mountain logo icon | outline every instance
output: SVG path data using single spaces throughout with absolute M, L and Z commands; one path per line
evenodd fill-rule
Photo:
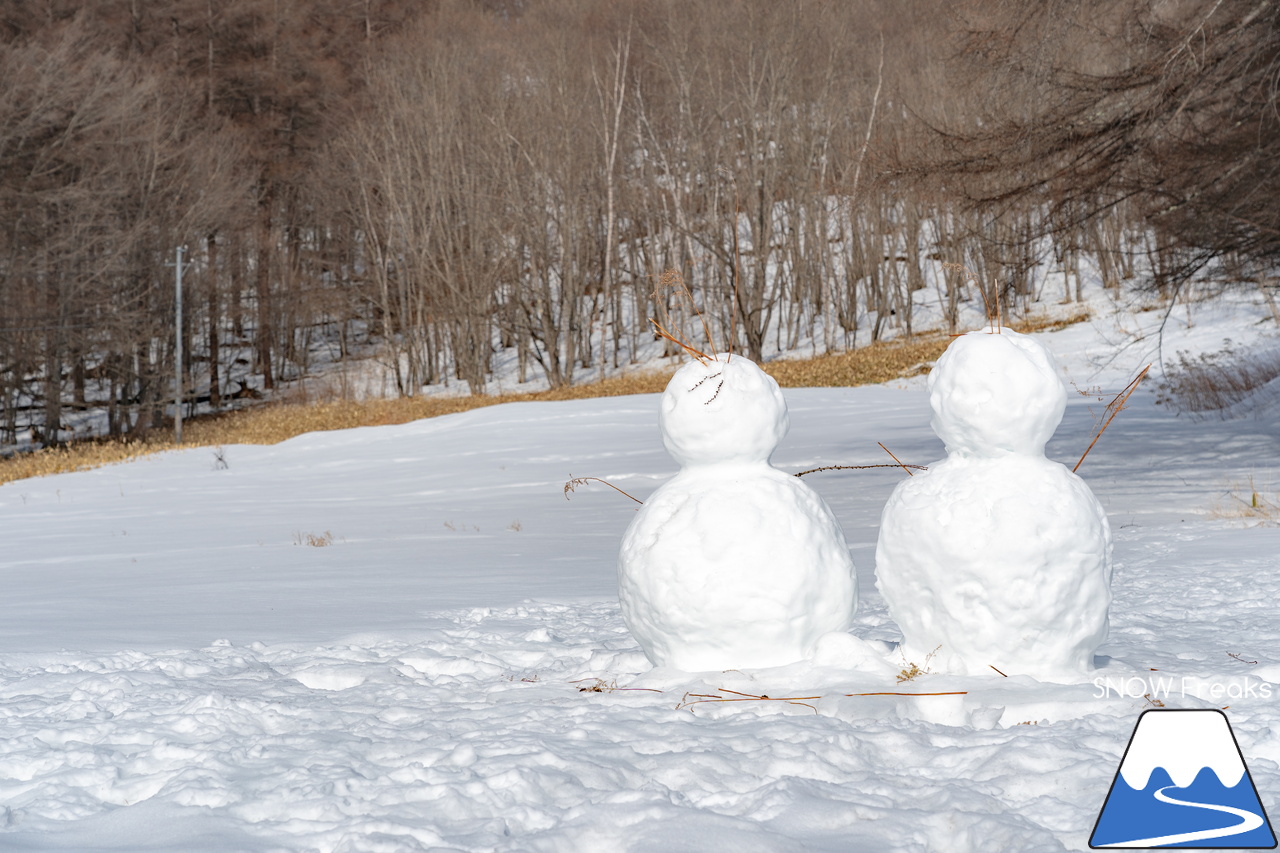
M 1091 849 L 1181 848 L 1186 849 L 1275 849 L 1278 844 L 1226 715 L 1217 710 L 1166 710 L 1148 710 L 1140 716 L 1096 823 L 1089 845 Z

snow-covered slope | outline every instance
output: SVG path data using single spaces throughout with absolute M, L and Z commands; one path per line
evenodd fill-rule
M 506 405 L 402 426 L 308 435 L 273 447 L 228 446 L 223 468 L 205 447 L 105 469 L 0 485 L 0 850 L 242 851 L 607 850 L 1082 851 L 1139 713 L 1153 704 L 1227 710 L 1264 804 L 1280 810 L 1280 533 L 1213 515 L 1232 484 L 1272 478 L 1280 466 L 1280 426 L 1267 419 L 1192 422 L 1155 407 L 1149 388 L 1112 425 L 1079 471 L 1106 507 L 1116 538 L 1111 633 L 1093 680 L 1063 686 L 1021 677 L 894 676 L 914 663 L 893 656 L 898 636 L 872 579 L 879 512 L 902 471 L 881 469 L 807 475 L 842 523 L 860 574 L 861 602 L 849 644 L 826 644 L 813 662 L 710 678 L 652 670 L 620 620 L 615 557 L 635 504 L 597 483 L 563 496 L 568 477 L 601 476 L 643 500 L 677 470 L 658 438 L 658 396 Z M 785 390 L 793 428 L 772 461 L 781 470 L 886 462 L 880 441 L 905 462 L 928 464 L 942 457 L 920 379 L 884 387 Z M 1061 358 L 1074 384 L 1115 392 L 1149 359 L 1151 311 L 1037 336 Z M 1101 401 L 1074 393 L 1047 455 L 1071 465 L 1086 448 Z M 1227 308 L 1171 332 L 1165 347 L 1213 347 L 1258 319 Z M 1110 335 L 1128 335 L 1129 347 L 1107 364 Z

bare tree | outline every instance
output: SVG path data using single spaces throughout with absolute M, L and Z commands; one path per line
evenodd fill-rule
M 970 196 L 989 210 L 1028 200 L 1051 208 L 1046 221 L 1060 229 L 1102 216 L 1126 199 L 1144 221 L 1160 230 L 1179 257 L 1168 275 L 1181 280 L 1213 259 L 1236 253 L 1269 264 L 1280 258 L 1280 163 L 1277 75 L 1280 71 L 1280 6 L 1268 1 L 1227 3 L 1220 0 L 1176 3 L 1118 0 L 1025 4 L 993 0 L 974 5 L 964 49 L 984 87 L 997 87 L 1007 101 L 990 105 L 982 127 L 951 127 L 943 157 L 922 167 L 955 183 L 964 174 Z M 1114 249 L 1100 245 L 1104 258 Z

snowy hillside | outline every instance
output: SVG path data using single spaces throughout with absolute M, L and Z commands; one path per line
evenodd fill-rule
M 1138 715 L 1154 703 L 1227 711 L 1263 803 L 1275 820 L 1280 803 L 1280 528 L 1247 526 L 1219 511 L 1251 480 L 1274 491 L 1280 474 L 1280 427 L 1273 416 L 1194 421 L 1154 405 L 1153 379 L 1107 431 L 1079 471 L 1105 506 L 1116 540 L 1111 631 L 1093 680 L 1064 685 L 996 675 L 894 677 L 913 663 L 893 654 L 900 635 L 874 585 L 874 550 L 881 509 L 902 470 L 824 472 L 804 478 L 832 506 L 849 542 L 863 594 L 853 633 L 884 651 L 883 674 L 856 673 L 838 651 L 779 669 L 694 676 L 650 667 L 622 623 L 617 600 L 616 551 L 636 505 L 598 483 L 562 494 L 569 477 L 602 477 L 643 500 L 677 470 L 657 436 L 658 396 L 511 404 L 399 426 L 306 435 L 273 447 L 196 448 L 105 469 L 0 485 L 0 851 L 681 851 L 1083 851 Z M 904 462 L 928 465 L 941 457 L 920 378 L 884 387 L 785 390 L 792 428 L 772 460 L 783 471 L 885 462 L 882 441 Z M 1155 357 L 1160 311 L 1111 315 L 1038 338 L 1059 356 L 1072 383 L 1104 394 L 1074 395 L 1047 455 L 1074 466 L 1107 397 Z M 1251 345 L 1276 332 L 1264 309 L 1243 297 L 1170 318 L 1163 355 Z

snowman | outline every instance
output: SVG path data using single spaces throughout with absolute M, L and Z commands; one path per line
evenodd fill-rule
M 1072 681 L 1093 668 L 1094 653 L 1107 636 L 1111 572 L 1111 534 L 1105 512 L 1085 483 L 1062 465 L 1044 458 L 1044 447 L 1063 417 L 1067 395 L 1052 355 L 1033 338 L 1005 329 L 997 333 L 973 332 L 954 340 L 928 377 L 933 431 L 945 442 L 948 458 L 901 482 L 884 508 L 876 556 L 877 584 L 904 636 L 904 659 L 956 674 L 1025 674 L 1048 680 Z
M 682 469 L 647 500 L 623 537 L 618 566 L 623 620 L 652 663 L 689 672 L 778 666 L 807 658 L 825 633 L 846 629 L 856 608 L 857 590 L 853 564 L 840 527 L 824 501 L 798 478 L 773 468 L 768 459 L 789 428 L 787 408 L 777 383 L 754 363 L 740 355 L 718 355 L 690 362 L 674 374 L 662 397 L 660 423 L 664 445 Z

